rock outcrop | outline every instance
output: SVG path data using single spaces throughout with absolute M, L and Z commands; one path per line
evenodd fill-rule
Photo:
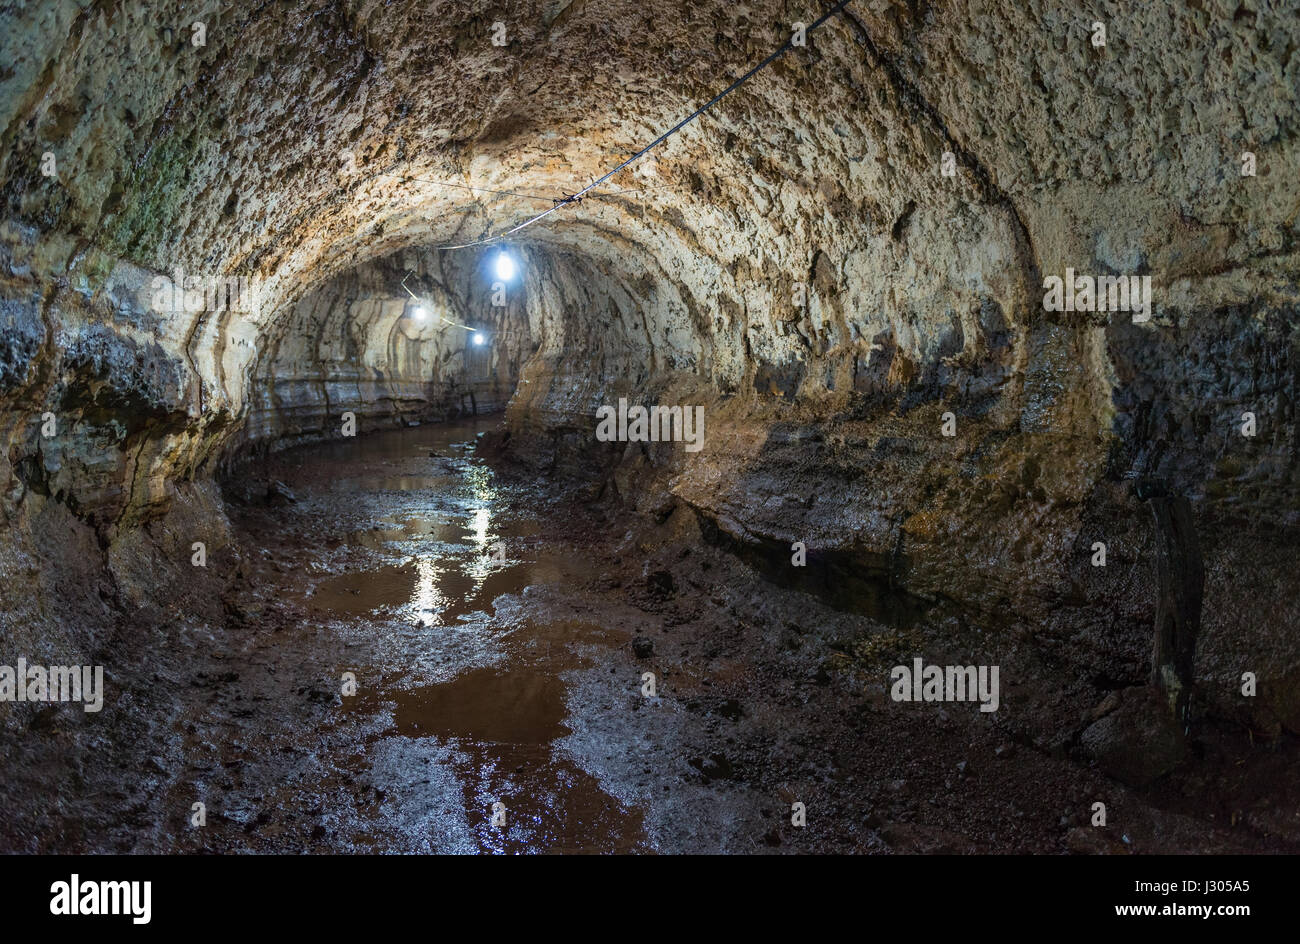
M 57 638 L 76 650 L 131 588 L 97 586 L 116 548 L 182 504 L 201 503 L 217 466 L 246 449 L 328 435 L 345 409 L 366 428 L 433 418 L 509 402 L 507 449 L 539 469 L 619 467 L 620 498 L 651 511 L 678 502 L 742 543 L 803 541 L 897 587 L 1026 626 L 1074 672 L 1116 687 L 1145 678 L 1156 602 L 1151 517 L 1133 486 L 1150 480 L 1190 502 L 1206 573 L 1195 677 L 1215 711 L 1259 714 L 1300 732 L 1290 680 L 1300 671 L 1294 568 L 1300 521 L 1297 457 L 1297 112 L 1300 24 L 1288 10 L 1247 4 L 1146 5 L 1092 19 L 1069 3 L 857 3 L 630 170 L 506 240 L 523 268 L 506 306 L 492 305 L 488 250 L 438 250 L 505 231 L 582 187 L 709 98 L 820 11 L 788 2 L 613 5 L 539 0 L 496 13 L 455 3 L 299 2 L 218 7 L 62 0 L 0 11 L 5 68 L 0 73 L 0 391 L 3 639 L 16 645 Z M 595 409 L 618 400 L 706 407 L 703 451 L 596 444 Z M 1044 310 L 1044 279 L 1067 275 L 1151 277 L 1150 313 Z M 159 278 L 252 279 L 256 303 L 155 304 Z M 482 356 L 465 344 L 468 331 L 415 324 L 401 281 L 408 274 L 439 311 L 492 337 Z M 1262 708 L 1244 708 L 1239 678 L 1258 675 Z

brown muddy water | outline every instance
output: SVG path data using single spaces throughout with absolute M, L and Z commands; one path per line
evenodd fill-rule
M 525 595 L 557 591 L 592 574 L 592 562 L 542 540 L 544 523 L 530 512 L 526 498 L 497 482 L 491 469 L 473 456 L 483 421 L 415 428 L 295 451 L 276 459 L 271 470 L 293 495 L 270 509 L 248 509 L 236 519 L 245 533 L 267 548 L 270 570 L 258 596 L 286 602 L 301 622 L 294 630 L 329 635 L 331 663 L 321 663 L 311 689 L 323 693 L 337 683 L 336 712 L 322 720 L 322 737 L 347 743 L 332 775 L 369 786 L 375 802 L 348 809 L 336 827 L 337 838 L 364 848 L 467 852 L 628 851 L 647 848 L 640 812 L 632 802 L 609 793 L 564 750 L 570 694 L 567 675 L 593 665 L 610 639 L 598 626 L 528 613 Z M 346 822 L 356 815 L 373 823 Z
M 1292 851 L 1300 800 L 1293 741 L 1261 744 L 1231 725 L 1206 723 L 1198 734 L 1196 760 L 1146 790 L 1125 787 L 1093 768 L 1074 743 L 1105 691 L 1061 672 L 1051 651 L 1033 644 L 1033 627 L 992 625 L 874 584 L 835 561 L 795 583 L 776 581 L 775 549 L 736 547 L 684 504 L 664 517 L 639 517 L 610 496 L 478 455 L 479 435 L 500 420 L 488 417 L 292 449 L 240 469 L 223 483 L 235 544 L 210 553 L 206 580 L 182 568 L 176 591 L 129 614 L 103 653 L 107 694 L 102 714 L 48 709 L 21 731 L 0 731 L 0 848 L 6 851 L 415 853 L 694 852 L 1120 852 Z M 886 691 L 890 668 L 919 656 L 933 664 L 1001 665 L 1001 708 L 893 702 Z M 1100 797 L 1121 829 L 1091 829 L 1092 804 Z M 806 825 L 791 822 L 796 803 L 806 810 Z M 646 672 L 656 679 L 653 697 L 642 692 Z

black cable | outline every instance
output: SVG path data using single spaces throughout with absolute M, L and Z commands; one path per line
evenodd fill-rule
M 379 172 L 373 176 L 380 177 L 387 177 L 407 181 L 412 181 L 477 193 L 519 197 L 553 203 L 555 198 L 542 195 L 475 187 L 427 179 L 408 175 L 385 172 Z
M 758 73 L 794 47 L 792 34 L 783 45 L 703 105 L 604 175 L 575 193 L 553 201 L 554 205 L 520 224 L 499 234 L 466 243 L 432 247 L 435 252 L 488 245 L 506 238 L 535 223 L 564 206 L 580 201 L 586 194 L 600 185 L 662 143 L 748 81 Z M 804 30 L 804 35 L 810 34 L 847 6 L 849 0 L 841 0 Z

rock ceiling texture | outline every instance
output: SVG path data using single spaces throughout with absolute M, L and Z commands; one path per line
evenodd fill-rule
M 129 593 L 178 514 L 221 530 L 210 475 L 224 459 L 254 442 L 326 434 L 348 406 L 370 421 L 453 410 L 467 391 L 504 403 L 516 455 L 546 468 L 593 452 L 594 407 L 621 397 L 708 407 L 704 451 L 632 450 L 608 456 L 620 497 L 650 513 L 683 502 L 735 538 L 764 546 L 805 540 L 924 594 L 1022 615 L 1091 677 L 1131 678 L 1150 655 L 1152 525 L 1132 484 L 1148 480 L 1195 501 L 1208 576 L 1199 673 L 1226 693 L 1246 654 L 1266 676 L 1300 681 L 1296 601 L 1265 594 L 1293 572 L 1300 499 L 1296 468 L 1299 17 L 1284 3 L 1103 4 L 1085 16 L 1073 2 L 853 2 L 793 50 L 624 173 L 505 241 L 523 267 L 507 307 L 487 300 L 491 248 L 437 250 L 504 231 L 588 184 L 713 96 L 825 8 L 796 2 L 275 2 L 216 4 L 48 0 L 0 6 L 0 428 L 5 536 L 0 570 L 35 587 L 8 591 L 6 632 L 46 650 L 87 648 L 108 599 Z M 1066 271 L 1152 276 L 1152 318 L 1043 311 L 1043 279 Z M 158 312 L 149 306 L 153 278 L 174 273 L 255 278 L 263 290 L 249 311 Z M 493 351 L 475 363 L 464 332 L 412 332 L 400 283 L 406 272 L 439 309 L 491 329 Z M 82 547 L 85 599 L 48 590 L 70 575 L 42 564 Z M 1300 730 L 1300 700 L 1267 707 L 1283 723 Z M 1094 541 L 1108 543 L 1111 566 L 1088 566 Z M 1245 411 L 1257 415 L 1257 436 L 1237 433 Z M 1242 176 L 1242 152 L 1255 154 L 1257 174 Z M 958 435 L 939 435 L 949 411 Z M 61 433 L 41 435 L 47 412 Z

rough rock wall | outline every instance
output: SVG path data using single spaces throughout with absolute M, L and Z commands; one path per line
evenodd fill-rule
M 527 254 L 525 312 L 536 343 L 511 411 L 512 448 L 542 463 L 591 454 L 594 409 L 623 395 L 709 407 L 705 451 L 617 449 L 619 492 L 649 509 L 676 498 L 749 543 L 803 541 L 920 593 L 1011 616 L 1096 678 L 1137 679 L 1151 642 L 1150 515 L 1132 486 L 1148 482 L 1193 500 L 1209 576 L 1200 670 L 1217 693 L 1258 662 L 1275 715 L 1300 726 L 1300 708 L 1277 701 L 1282 680 L 1300 671 L 1294 598 L 1263 591 L 1291 585 L 1300 500 L 1295 464 L 1298 19 L 1285 3 L 1103 4 L 1084 15 L 1071 2 L 923 3 L 856 0 L 844 14 L 610 185 L 511 238 Z M 331 383 L 399 409 L 425 366 L 414 344 L 383 351 L 393 379 L 364 392 L 358 386 L 382 356 L 367 344 L 328 366 L 315 339 L 355 337 L 344 315 L 383 322 L 382 306 L 346 301 L 365 279 L 343 273 L 396 252 L 499 233 L 583 185 L 718 91 L 818 11 L 798 3 L 685 4 L 298 2 L 233 6 L 64 1 L 0 10 L 6 68 L 0 75 L 3 388 L 5 515 L 28 535 L 45 494 L 109 543 L 157 514 L 239 437 L 310 426 Z M 137 300 L 157 272 L 259 277 L 265 290 L 255 308 L 152 314 Z M 1043 311 L 1044 276 L 1151 275 L 1153 315 Z M 41 413 L 60 416 L 61 440 L 39 436 Z M 1094 541 L 1109 544 L 1109 566 L 1089 566 Z M 1238 434 L 1244 411 L 1257 416 L 1255 437 Z M 1254 154 L 1256 175 L 1242 176 L 1242 152 Z M 505 24 L 506 46 L 492 45 L 493 23 Z M 955 415 L 956 436 L 942 436 L 943 413 Z
M 617 447 L 623 496 L 653 511 L 675 495 L 743 541 L 783 548 L 798 540 L 912 591 L 1030 626 L 1037 640 L 1104 687 L 1141 681 L 1150 658 L 1155 592 L 1153 517 L 1143 494 L 1153 489 L 1191 498 L 1208 573 L 1197 673 L 1215 707 L 1236 711 L 1242 671 L 1268 679 L 1252 723 L 1300 728 L 1295 691 L 1300 675 L 1300 612 L 1289 595 L 1300 513 L 1294 402 L 1297 389 L 1296 174 L 1297 19 L 1280 6 L 1108 10 L 1109 43 L 1093 45 L 1092 22 L 1047 4 L 1029 11 L 925 5 L 849 16 L 842 44 L 818 39 L 817 79 L 852 84 L 830 142 L 815 139 L 824 105 L 809 114 L 746 112 L 743 135 L 725 136 L 725 160 L 745 155 L 752 170 L 726 185 L 704 183 L 699 163 L 674 169 L 694 214 L 673 207 L 592 229 L 592 245 L 612 244 L 595 270 L 631 298 L 630 318 L 575 291 L 555 309 L 597 310 L 620 338 L 655 338 L 620 385 L 627 352 L 580 345 L 532 365 L 511 413 L 517 430 L 551 422 L 570 455 L 591 444 L 595 407 L 639 387 L 640 403 L 706 403 L 710 430 L 704 453 L 690 457 L 679 446 Z M 1154 285 L 1151 319 L 1136 322 L 1130 312 L 1045 312 L 1044 277 L 1068 270 L 1096 275 L 1150 275 Z M 1108 545 L 1108 567 L 1091 566 L 1096 541 Z M 942 152 L 956 157 L 956 178 L 942 177 Z M 940 435 L 945 412 L 955 414 L 957 436 Z M 779 147 L 794 127 L 813 140 Z M 635 259 L 658 265 L 641 281 Z M 807 290 L 804 308 L 789 302 L 798 287 Z M 663 161 L 655 180 L 675 172 Z

